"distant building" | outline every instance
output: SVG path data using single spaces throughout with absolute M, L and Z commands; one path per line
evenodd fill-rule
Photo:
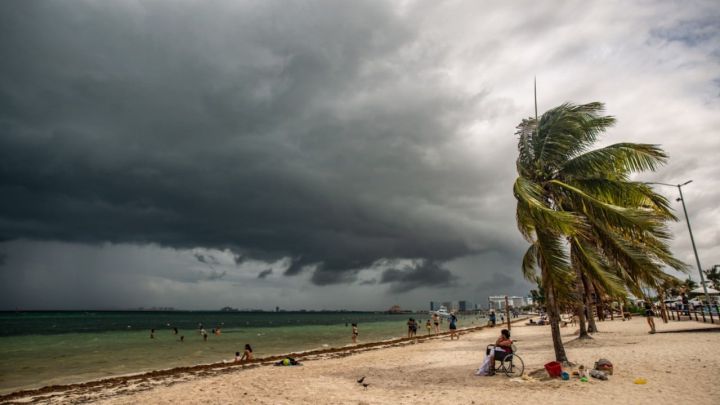
M 403 311 L 399 305 L 393 305 L 388 311 L 388 313 L 402 313 Z
M 489 305 L 489 309 L 500 310 L 505 310 L 505 296 L 490 296 L 488 299 Z M 508 296 L 508 305 L 513 308 L 520 308 L 526 305 L 526 301 L 525 297 L 515 296 Z
M 279 312 L 280 311 L 279 306 L 276 306 L 275 311 L 275 312 Z
M 433 301 L 430 301 L 430 311 L 434 311 L 435 310 L 434 303 Z
M 460 312 L 464 312 L 467 311 L 466 301 L 462 300 L 458 302 L 458 309 Z

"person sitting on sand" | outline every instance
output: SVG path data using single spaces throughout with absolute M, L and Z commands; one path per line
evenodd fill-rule
M 358 332 L 358 328 L 356 323 L 352 323 L 352 340 L 353 344 L 356 344 L 357 342 L 357 337 L 359 333 Z
M 510 338 L 510 332 L 506 329 L 502 329 L 500 336 L 496 341 L 494 346 L 489 346 L 486 355 L 490 355 L 494 357 L 491 359 L 490 366 L 489 375 L 494 375 L 495 361 L 502 361 L 506 356 L 508 354 L 512 353 L 512 344 L 513 342 Z
M 235 355 L 234 362 L 236 363 L 240 362 L 242 358 L 240 354 L 240 352 L 236 352 Z
M 235 361 L 241 362 L 246 361 L 244 362 L 252 361 L 253 359 L 253 351 L 250 345 L 246 343 L 244 351 L 242 357 L 238 360 Z

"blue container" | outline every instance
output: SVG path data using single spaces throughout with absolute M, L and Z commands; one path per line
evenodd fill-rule
M 561 374 L 562 381 L 563 380 L 569 380 L 570 377 L 568 373 L 563 371 Z

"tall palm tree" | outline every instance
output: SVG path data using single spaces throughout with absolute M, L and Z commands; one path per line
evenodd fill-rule
M 667 199 L 657 194 L 646 184 L 628 180 L 631 173 L 654 169 L 668 158 L 657 145 L 621 143 L 590 151 L 599 135 L 615 123 L 614 117 L 601 115 L 604 104 L 595 102 L 582 105 L 563 104 L 544 113 L 539 120 L 532 118 L 523 120 L 517 128 L 519 155 L 517 161 L 518 176 L 514 185 L 514 194 L 517 200 L 517 221 L 519 230 L 530 244 L 523 260 L 523 273 L 529 279 L 534 279 L 538 268 L 545 293 L 556 358 L 559 362 L 568 360 L 560 337 L 558 301 L 567 299 L 582 294 L 577 283 L 584 282 L 585 297 L 591 284 L 598 295 L 602 293 L 612 297 L 624 297 L 627 289 L 642 296 L 642 286 L 657 286 L 665 273 L 661 270 L 665 264 L 682 270 L 684 264 L 672 257 L 666 242 L 671 237 L 664 222 L 674 219 Z

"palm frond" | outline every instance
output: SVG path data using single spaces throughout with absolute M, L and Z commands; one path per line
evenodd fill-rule
M 592 177 L 611 173 L 622 178 L 631 173 L 646 171 L 653 171 L 667 161 L 668 157 L 658 145 L 629 143 L 619 143 L 602 148 L 586 152 L 570 159 L 563 163 L 559 170 L 562 176 L 579 178 Z

